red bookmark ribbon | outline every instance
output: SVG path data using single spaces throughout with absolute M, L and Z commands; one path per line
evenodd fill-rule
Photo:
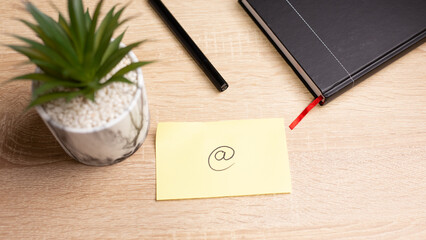
M 321 96 L 318 97 L 306 107 L 302 113 L 290 124 L 289 128 L 292 130 L 295 128 L 306 115 L 320 102 L 323 100 L 323 96 L 319 95 Z

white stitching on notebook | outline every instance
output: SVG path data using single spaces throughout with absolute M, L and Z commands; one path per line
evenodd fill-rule
M 306 21 L 302 16 L 290 2 L 289 0 L 285 0 L 290 6 L 297 14 L 303 21 L 313 33 L 318 39 L 325 47 L 330 53 L 334 58 L 346 72 L 349 76 L 349 77 L 352 81 L 352 85 L 354 85 L 354 80 L 351 75 L 341 62 L 338 59 L 334 54 L 324 42 L 312 28 Z

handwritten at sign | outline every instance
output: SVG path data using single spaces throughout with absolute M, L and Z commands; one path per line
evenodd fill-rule
M 211 169 L 215 171 L 223 171 L 228 169 L 233 166 L 236 163 L 230 160 L 234 159 L 233 158 L 235 154 L 235 150 L 231 147 L 227 146 L 220 146 L 213 150 L 210 154 L 208 160 L 208 164 Z

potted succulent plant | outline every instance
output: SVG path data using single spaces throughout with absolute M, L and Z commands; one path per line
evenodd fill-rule
M 28 108 L 34 107 L 63 148 L 72 157 L 83 164 L 98 166 L 110 165 L 122 161 L 134 153 L 142 144 L 146 137 L 149 125 L 149 116 L 147 99 L 142 72 L 140 67 L 151 62 L 140 62 L 131 50 L 140 45 L 143 41 L 134 43 L 127 46 L 121 43 L 125 32 L 113 39 L 114 32 L 129 19 L 120 20 L 126 6 L 119 9 L 115 6 L 107 12 L 105 16 L 100 22 L 100 12 L 104 1 L 100 0 L 92 14 L 84 10 L 82 0 L 68 0 L 68 19 L 59 11 L 59 16 L 57 21 L 38 10 L 31 2 L 25 3 L 27 9 L 34 19 L 36 23 L 20 20 L 37 34 L 38 40 L 33 40 L 20 36 L 14 36 L 26 44 L 22 46 L 14 45 L 8 46 L 26 57 L 38 67 L 35 72 L 17 77 L 11 80 L 32 80 L 32 100 Z

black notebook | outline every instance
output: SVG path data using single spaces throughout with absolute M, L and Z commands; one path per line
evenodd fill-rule
M 322 96 L 326 103 L 341 93 L 357 84 L 363 76 L 422 39 L 426 36 L 426 0 L 274 0 L 238 0 L 264 32 L 294 70 L 305 85 L 315 97 Z M 424 62 L 418 64 L 424 66 Z

